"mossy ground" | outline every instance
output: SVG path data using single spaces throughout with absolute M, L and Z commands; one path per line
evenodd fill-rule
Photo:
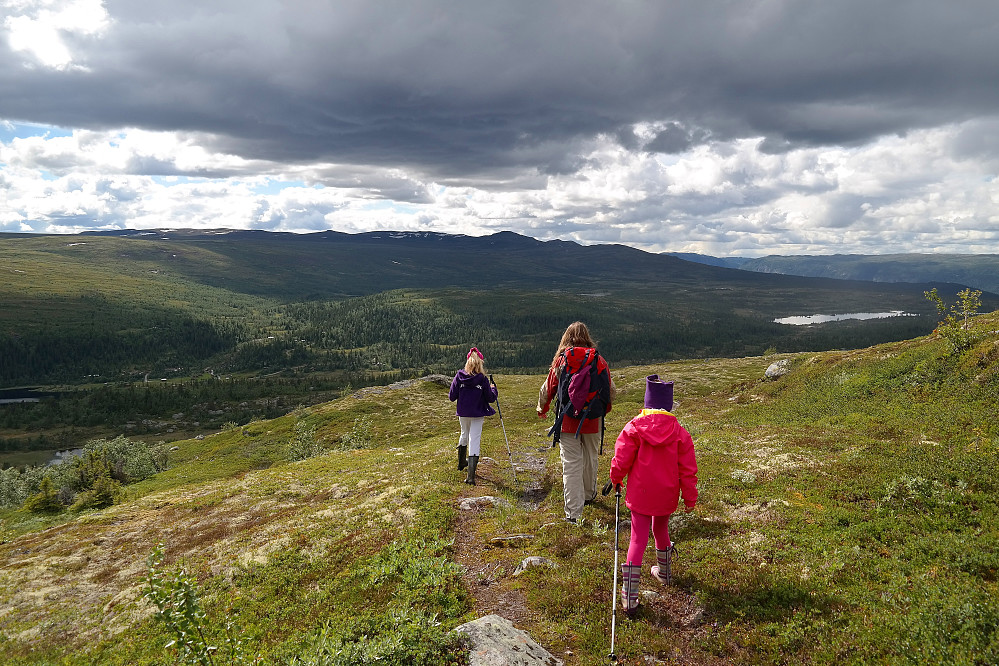
M 569 664 L 604 664 L 609 647 L 614 527 L 613 495 L 587 507 L 581 527 L 563 523 L 559 460 L 533 410 L 541 375 L 497 375 L 505 428 L 518 470 L 515 482 L 498 416 L 487 421 L 479 486 L 467 486 L 454 466 L 457 422 L 443 386 L 428 382 L 365 392 L 179 445 L 170 470 L 130 488 L 128 500 L 104 511 L 40 519 L 14 512 L 2 515 L 0 554 L 0 647 L 12 663 L 168 663 L 167 635 L 141 594 L 145 560 L 157 542 L 165 544 L 167 565 L 195 572 L 210 618 L 234 624 L 251 652 L 274 664 L 315 653 L 320 634 L 355 637 L 433 618 L 440 633 L 486 612 L 504 612 Z M 978 317 L 982 340 L 962 355 L 949 354 L 944 341 L 933 337 L 863 350 L 686 362 L 612 369 L 619 396 L 608 422 L 600 477 L 607 475 L 615 435 L 641 407 L 645 375 L 654 372 L 676 381 L 676 413 L 695 438 L 702 495 L 695 514 L 674 517 L 671 527 L 678 549 L 673 588 L 663 589 L 644 569 L 642 587 L 656 592 L 634 619 L 617 618 L 616 651 L 622 663 L 817 663 L 994 663 L 999 657 L 997 478 L 999 474 L 999 377 L 999 316 Z M 321 442 L 335 443 L 364 415 L 372 422 L 371 445 L 292 463 L 284 458 L 296 424 L 305 421 Z M 487 494 L 504 498 L 509 505 L 461 512 L 459 498 Z M 778 380 L 763 380 L 763 370 L 777 358 L 790 358 L 793 372 Z M 517 563 L 533 554 L 558 564 L 512 576 Z M 490 547 L 490 538 L 529 535 L 511 548 Z

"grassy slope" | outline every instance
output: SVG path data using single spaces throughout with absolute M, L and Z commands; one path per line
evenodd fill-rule
M 89 323 L 90 311 L 66 307 L 81 297 L 99 294 L 122 307 L 165 308 L 186 312 L 204 311 L 213 316 L 237 316 L 250 310 L 268 307 L 272 303 L 235 292 L 204 285 L 187 277 L 186 266 L 212 267 L 213 271 L 223 273 L 237 270 L 228 258 L 194 247 L 180 247 L 137 242 L 114 238 L 93 238 L 85 236 L 55 237 L 42 236 L 22 238 L 0 238 L 3 259 L 0 263 L 0 294 L 5 306 L 0 312 L 0 327 L 6 329 L 16 326 L 20 329 L 54 321 L 66 324 Z M 34 310 L 54 302 L 57 316 Z
M 444 388 L 428 383 L 382 392 L 368 392 L 180 445 L 170 470 L 132 489 L 130 501 L 70 520 L 4 515 L 0 563 L 0 648 L 18 664 L 66 658 L 66 663 L 159 663 L 167 637 L 138 597 L 144 561 L 156 542 L 166 543 L 167 563 L 196 572 L 210 617 L 231 619 L 259 653 L 274 661 L 316 652 L 311 633 L 326 623 L 333 634 L 392 633 L 435 614 L 445 630 L 471 617 L 472 602 L 452 562 L 472 556 L 490 565 L 492 589 L 523 596 L 529 609 L 525 628 L 557 654 L 572 650 L 571 663 L 603 664 L 607 652 L 614 508 L 608 497 L 586 510 L 583 529 L 561 524 L 561 488 L 557 453 L 545 446 L 544 427 L 532 414 L 538 376 L 498 376 L 508 438 L 519 461 L 540 457 L 548 467 L 539 479 L 524 471 L 514 485 L 499 422 L 491 418 L 484 436 L 483 484 L 469 489 L 452 468 L 456 423 Z M 645 373 L 654 371 L 677 380 L 678 415 L 694 435 L 700 469 L 701 502 L 695 515 L 675 517 L 671 528 L 678 544 L 677 587 L 647 605 L 636 620 L 619 622 L 617 650 L 624 663 L 640 663 L 644 654 L 703 663 L 990 663 L 999 658 L 997 487 L 999 314 L 978 318 L 987 339 L 959 358 L 947 356 L 944 341 L 934 338 L 883 345 L 868 350 L 790 355 L 795 372 L 777 382 L 760 379 L 771 358 L 745 358 L 614 369 L 620 400 L 608 420 L 608 433 L 617 432 L 640 407 Z M 373 419 L 373 447 L 288 464 L 280 460 L 298 422 L 317 427 L 321 440 L 335 442 L 363 414 Z M 472 544 L 508 534 L 534 534 L 527 547 L 455 552 L 456 498 L 470 491 L 507 497 L 512 508 L 484 510 L 472 520 Z M 515 564 L 528 555 L 545 555 L 561 566 L 511 577 Z M 548 491 L 536 511 L 515 502 L 529 482 Z M 680 620 L 692 607 L 704 610 L 704 623 L 687 624 Z M 643 586 L 655 587 L 645 568 Z M 430 642 L 437 630 L 421 628 Z

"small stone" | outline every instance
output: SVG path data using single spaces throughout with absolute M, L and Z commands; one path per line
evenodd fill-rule
M 690 613 L 681 619 L 680 622 L 684 627 L 696 627 L 703 623 L 704 619 L 704 609 L 700 608 L 696 608 Z
M 462 510 L 469 510 L 478 508 L 482 508 L 494 506 L 506 506 L 510 503 L 505 499 L 492 496 L 481 496 L 479 497 L 471 497 L 463 499 L 458 506 Z
M 557 568 L 558 564 L 546 558 L 538 556 L 531 556 L 524 559 L 518 566 L 512 575 L 517 577 L 529 568 L 540 567 Z
M 524 545 L 528 541 L 532 540 L 535 536 L 531 535 L 521 534 L 519 535 L 513 535 L 505 537 L 495 537 L 489 540 L 489 545 L 496 547 L 516 547 Z

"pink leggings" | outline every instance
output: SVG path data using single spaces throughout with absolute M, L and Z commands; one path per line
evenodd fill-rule
M 626 562 L 635 565 L 641 565 L 644 553 L 647 547 L 649 538 L 649 530 L 651 526 L 655 544 L 657 550 L 667 550 L 671 544 L 668 528 L 669 515 L 659 516 L 651 516 L 631 511 L 631 537 Z

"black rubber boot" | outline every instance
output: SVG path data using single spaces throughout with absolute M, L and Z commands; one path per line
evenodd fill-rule
M 467 466 L 466 451 L 467 453 L 467 446 L 461 445 L 457 446 L 458 452 L 458 471 L 465 469 Z
M 477 455 L 472 455 L 467 457 L 468 467 L 467 477 L 464 482 L 471 485 L 476 485 L 476 469 L 479 458 Z

